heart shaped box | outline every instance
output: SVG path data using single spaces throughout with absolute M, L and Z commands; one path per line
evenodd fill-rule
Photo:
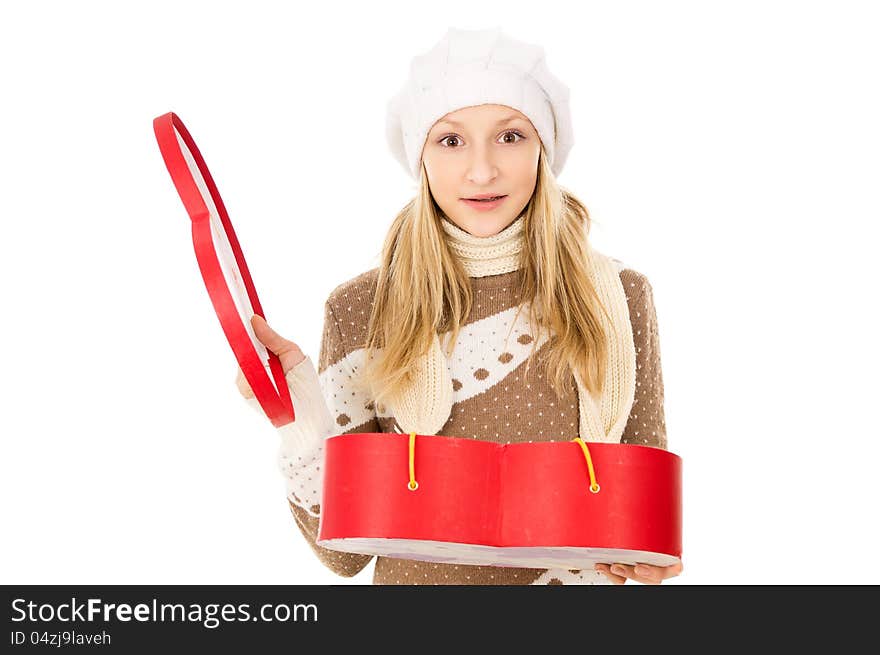
M 333 436 L 325 440 L 324 485 L 317 544 L 334 550 L 436 562 L 534 568 L 591 569 L 596 562 L 667 566 L 681 561 L 682 544 L 681 457 L 660 448 L 627 444 L 589 443 L 587 457 L 578 443 L 564 441 L 501 444 L 461 437 L 383 433 L 359 433 Z M 591 468 L 599 490 L 591 491 Z M 414 474 L 409 473 L 408 460 L 412 456 Z

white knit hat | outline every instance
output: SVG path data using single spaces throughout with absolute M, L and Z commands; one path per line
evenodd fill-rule
M 552 171 L 559 176 L 573 143 L 573 136 L 569 103 L 569 89 L 546 68 L 544 48 L 507 37 L 499 28 L 483 30 L 467 30 L 449 28 L 443 38 L 428 52 L 413 58 L 408 80 L 387 106 L 386 136 L 393 155 L 414 179 L 419 180 L 422 152 L 427 135 L 434 123 L 447 114 L 461 108 L 485 104 L 499 104 L 514 108 L 529 118 L 539 135 L 546 151 Z

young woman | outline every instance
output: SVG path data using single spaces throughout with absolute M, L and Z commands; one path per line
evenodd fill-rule
M 281 428 L 280 468 L 287 481 L 289 506 L 300 529 L 321 561 L 339 575 L 354 576 L 374 557 L 334 551 L 315 545 L 321 507 L 323 439 L 336 434 L 364 432 L 415 432 L 510 442 L 584 439 L 667 447 L 657 323 L 651 287 L 646 276 L 598 252 L 588 244 L 589 216 L 585 206 L 555 181 L 573 142 L 567 90 L 547 69 L 542 48 L 511 39 L 500 30 L 450 30 L 431 51 L 413 60 L 410 79 L 388 106 L 387 138 L 393 154 L 418 183 L 417 195 L 399 212 L 385 239 L 380 265 L 336 287 L 325 304 L 324 330 L 317 369 L 295 343 L 280 336 L 256 315 L 252 322 L 257 337 L 282 360 L 298 420 Z M 622 584 L 629 578 L 653 585 L 680 572 L 682 567 L 597 565 L 594 570 L 538 569 L 446 564 L 377 556 L 373 584 Z M 259 408 L 240 371 L 237 382 L 243 395 Z

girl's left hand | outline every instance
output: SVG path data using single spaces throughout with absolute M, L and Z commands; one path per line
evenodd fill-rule
M 665 567 L 642 564 L 633 565 L 619 564 L 610 565 L 606 564 L 595 564 L 594 569 L 603 573 L 615 584 L 624 584 L 627 578 L 646 584 L 659 584 L 665 579 L 679 575 L 683 568 L 682 562 Z

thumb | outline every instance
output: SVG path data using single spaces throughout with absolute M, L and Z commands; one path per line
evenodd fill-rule
M 284 351 L 287 340 L 273 330 L 261 316 L 255 314 L 251 320 L 251 324 L 257 337 L 264 346 L 276 355 L 280 354 Z

